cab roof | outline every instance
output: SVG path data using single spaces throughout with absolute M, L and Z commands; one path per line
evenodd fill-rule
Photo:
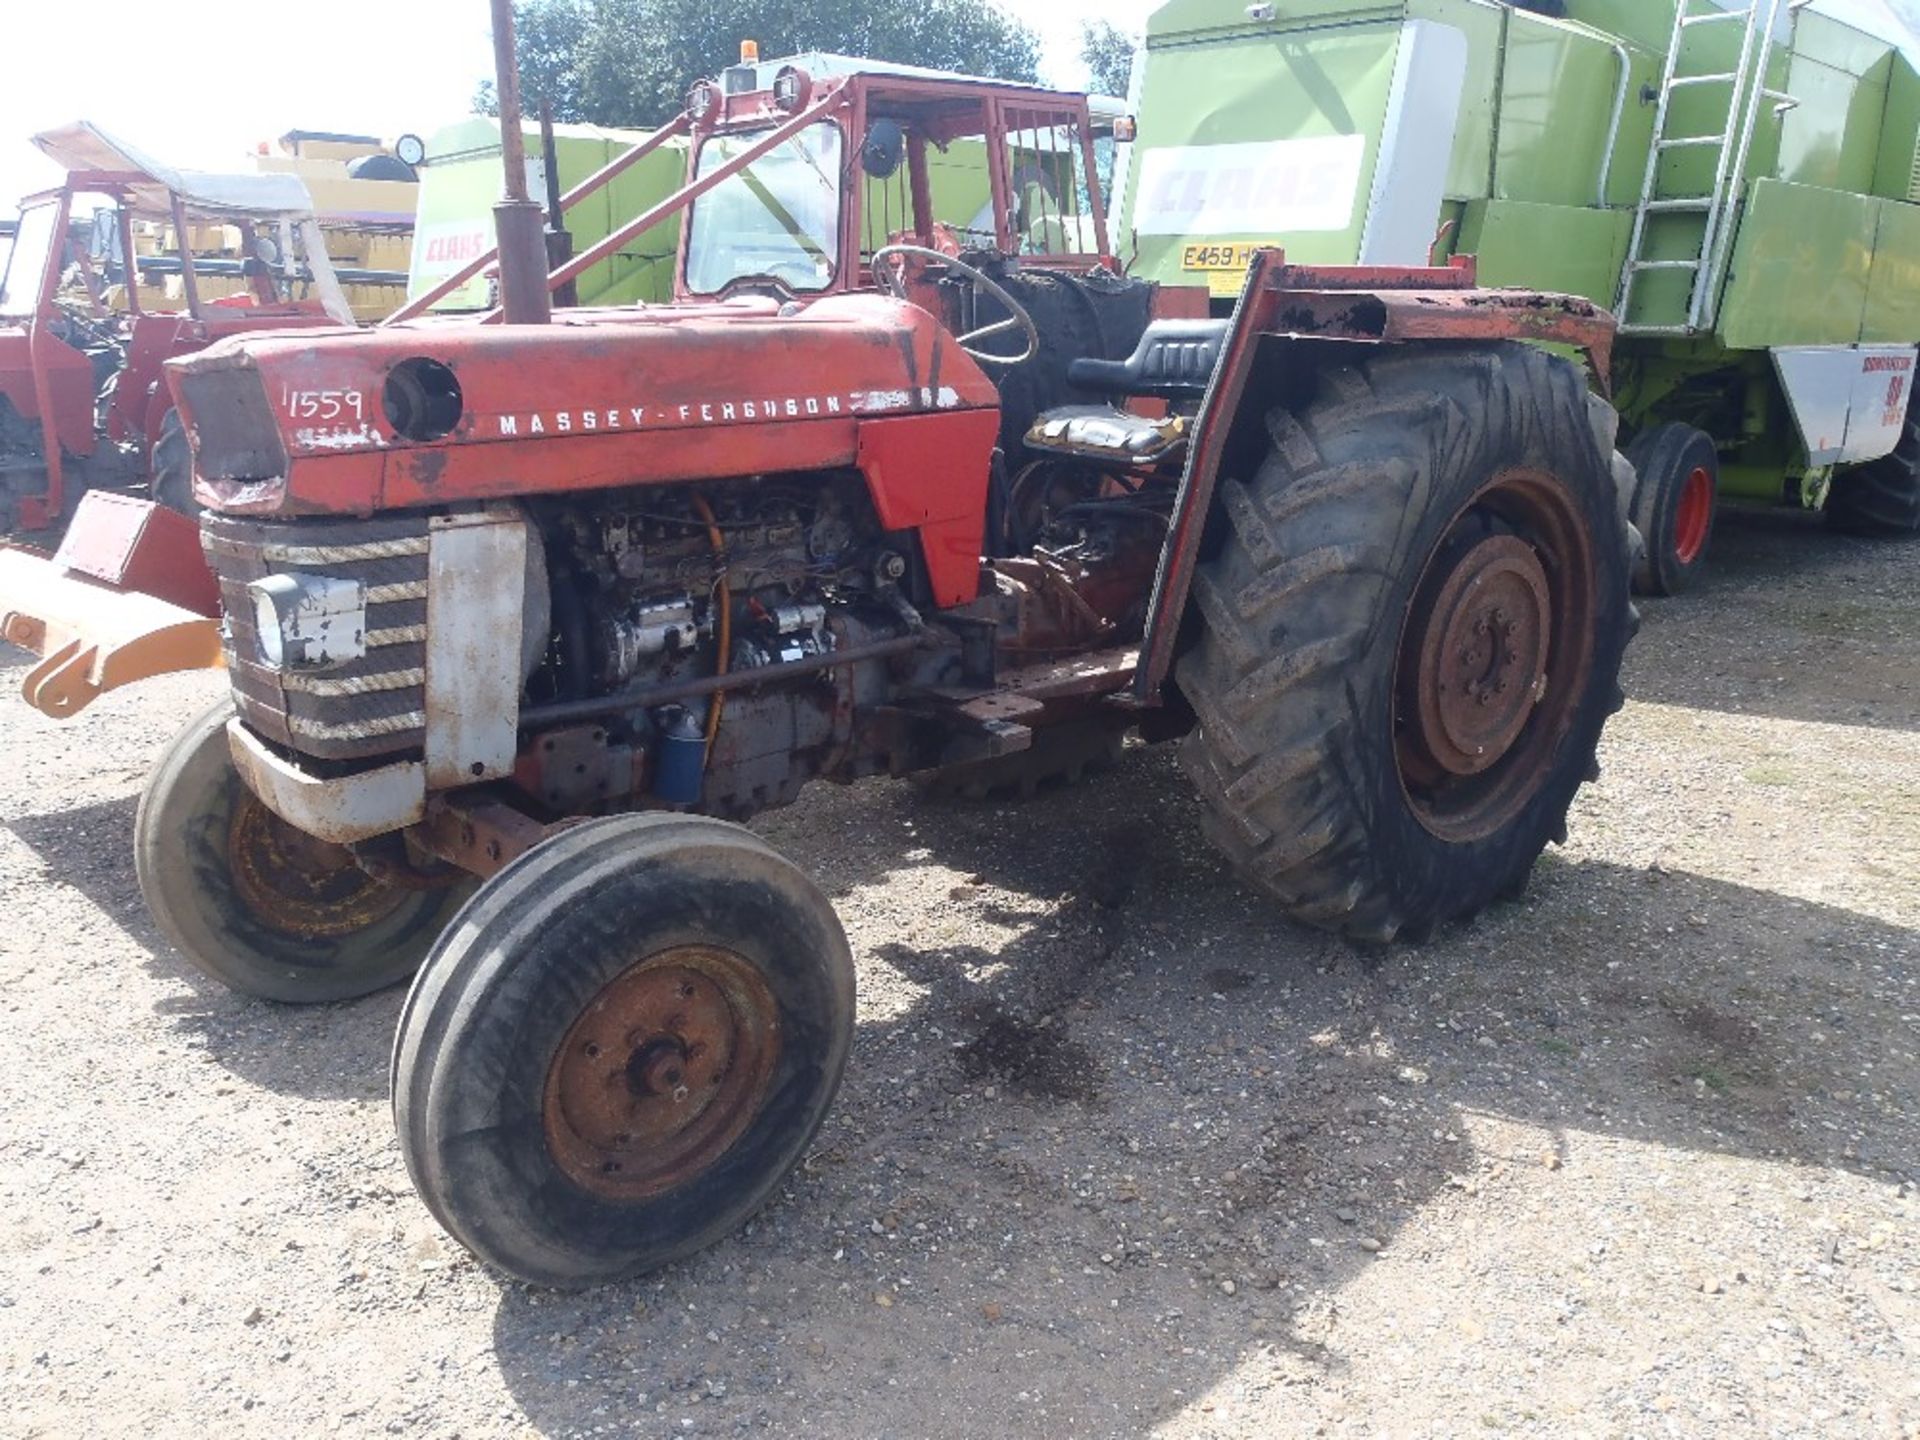
M 296 219 L 312 215 L 313 201 L 302 179 L 291 173 L 224 174 L 169 167 L 85 120 L 37 133 L 32 142 L 71 176 L 104 173 L 121 177 L 113 188 L 134 213 L 165 218 L 171 214 L 171 198 L 176 195 L 190 212 L 213 217 Z

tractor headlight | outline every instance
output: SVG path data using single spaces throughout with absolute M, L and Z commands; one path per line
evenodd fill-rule
M 777 73 L 771 87 L 775 107 L 790 113 L 799 111 L 811 96 L 812 82 L 807 73 L 790 65 L 781 68 Z
M 281 671 L 322 667 L 361 658 L 365 653 L 365 586 L 360 580 L 293 574 L 277 574 L 249 583 L 259 655 L 264 664 Z

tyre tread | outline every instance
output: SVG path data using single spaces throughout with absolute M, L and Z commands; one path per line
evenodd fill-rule
M 1614 668 L 1627 624 L 1626 532 L 1609 465 L 1594 446 L 1585 382 L 1572 365 L 1520 344 L 1391 354 L 1322 371 L 1314 399 L 1264 416 L 1272 449 L 1250 482 L 1223 481 L 1221 544 L 1196 575 L 1197 640 L 1176 662 L 1175 677 L 1198 720 L 1180 759 L 1203 803 L 1203 828 L 1228 858 L 1300 919 L 1370 944 L 1419 933 L 1485 902 L 1468 894 L 1431 912 L 1410 909 L 1372 841 L 1376 821 L 1355 733 L 1361 701 L 1351 688 L 1354 661 L 1382 642 L 1393 576 L 1404 572 L 1437 467 L 1469 454 L 1495 426 L 1532 454 L 1592 453 L 1592 475 L 1614 544 L 1620 612 L 1613 622 Z M 1513 877 L 1501 874 L 1488 883 L 1510 889 Z

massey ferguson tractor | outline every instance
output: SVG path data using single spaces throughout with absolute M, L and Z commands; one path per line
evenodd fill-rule
M 164 167 L 89 123 L 80 122 L 36 134 L 33 143 L 67 172 L 60 186 L 23 201 L 11 251 L 0 271 L 0 531 L 57 531 L 83 491 L 149 485 L 157 498 L 179 510 L 189 505 L 189 449 L 161 380 L 161 364 L 233 333 L 334 325 L 352 318 L 331 267 L 306 188 L 295 175 L 189 173 Z M 274 268 L 257 259 L 247 265 L 251 290 L 239 304 L 203 301 L 187 233 L 194 220 L 273 228 L 276 249 L 297 232 L 305 244 L 319 300 L 283 299 Z M 149 266 L 176 269 L 181 281 L 181 311 L 151 311 L 142 306 L 132 221 L 138 217 L 171 223 L 179 251 Z M 86 250 L 70 251 L 68 231 L 89 196 L 112 201 L 108 267 L 117 267 L 125 284 L 127 316 L 112 315 L 103 304 L 104 278 Z M 71 300 L 61 292 L 70 262 L 79 268 L 89 300 Z
M 948 771 L 1068 771 L 1126 731 L 1179 744 L 1224 855 L 1288 914 L 1364 943 L 1418 936 L 1518 890 L 1594 767 L 1630 630 L 1630 534 L 1607 394 L 1612 320 L 1585 299 L 1478 288 L 1472 263 L 1314 269 L 1259 251 L 1231 317 L 1208 319 L 1205 294 L 1127 279 L 1109 245 L 1083 96 L 920 74 L 737 70 L 700 84 L 654 143 L 686 139 L 690 171 L 681 191 L 550 273 L 515 154 L 499 216 L 502 312 L 484 318 L 225 341 L 169 367 L 193 449 L 204 548 L 220 580 L 232 697 L 183 732 L 153 775 L 137 816 L 137 875 L 158 924 L 189 961 L 239 990 L 283 1001 L 338 1000 L 415 976 L 392 1060 L 394 1115 L 413 1181 L 443 1226 L 490 1265 L 533 1282 L 569 1286 L 645 1271 L 723 1236 L 756 1211 L 801 1157 L 837 1090 L 855 1025 L 854 971 L 845 935 L 818 887 L 737 820 L 792 800 L 807 781 Z M 668 217 L 682 222 L 673 304 L 549 312 L 549 290 Z M 983 145 L 991 175 L 990 229 L 941 228 L 928 207 L 930 164 L 956 141 Z
M 199 551 L 191 511 L 191 463 L 186 434 L 161 375 L 164 362 L 235 334 L 339 325 L 352 320 L 303 183 L 293 175 L 191 173 L 164 167 L 86 122 L 40 132 L 33 142 L 66 172 L 61 186 L 24 200 L 10 251 L 0 267 L 0 636 L 42 656 L 23 681 L 23 696 L 47 715 L 70 716 L 101 692 L 163 671 L 220 664 L 215 584 Z M 195 220 L 262 228 L 280 269 L 256 255 L 241 263 L 249 288 L 243 297 L 209 301 L 199 285 L 188 227 Z M 145 270 L 178 268 L 182 311 L 143 306 L 132 220 L 163 219 L 172 225 L 178 254 L 144 258 Z M 95 215 L 96 233 L 112 240 L 98 269 L 88 248 L 69 244 L 70 227 L 88 196 L 114 203 Z M 278 282 L 300 272 L 291 260 L 297 235 L 317 299 L 287 299 Z M 54 538 L 77 515 L 85 516 L 52 555 L 6 537 Z M 127 314 L 114 314 L 104 302 L 115 269 L 125 288 Z M 83 282 L 84 300 L 62 290 L 74 271 Z

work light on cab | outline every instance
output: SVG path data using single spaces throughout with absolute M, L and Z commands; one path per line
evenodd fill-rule
M 794 66 L 784 66 L 776 75 L 771 88 L 772 95 L 775 105 L 782 110 L 790 113 L 799 111 L 806 104 L 812 93 L 812 81 L 806 72 Z

